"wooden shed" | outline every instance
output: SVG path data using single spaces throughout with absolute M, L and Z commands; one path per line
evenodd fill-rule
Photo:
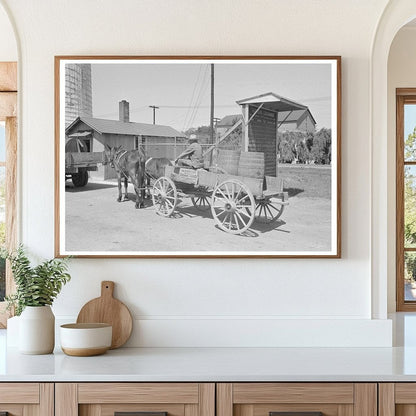
M 65 133 L 67 137 L 78 137 L 83 134 L 82 138 L 90 152 L 100 152 L 104 150 L 104 145 L 117 146 L 121 146 L 126 150 L 136 149 L 140 145 L 144 147 L 147 157 L 166 157 L 173 160 L 182 149 L 182 142 L 185 140 L 186 136 L 173 128 L 169 126 L 140 123 L 126 121 L 81 117 L 77 117 L 66 129 Z M 116 177 L 114 170 L 108 165 L 104 167 L 99 167 L 99 172 L 98 176 L 102 179 L 108 179 Z
M 241 107 L 243 119 L 242 128 L 242 151 L 263 152 L 265 156 L 265 174 L 268 176 L 277 176 L 277 137 L 279 125 L 285 121 L 285 117 L 279 121 L 279 113 L 285 112 L 288 118 L 294 111 L 301 110 L 308 110 L 307 106 L 301 104 L 270 92 L 238 101 L 237 102 Z

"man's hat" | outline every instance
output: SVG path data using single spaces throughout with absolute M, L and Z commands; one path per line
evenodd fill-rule
M 191 142 L 197 142 L 198 140 L 197 136 L 195 135 L 197 134 L 191 134 L 189 137 L 188 141 Z

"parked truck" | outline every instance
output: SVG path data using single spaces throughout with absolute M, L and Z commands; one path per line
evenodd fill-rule
M 89 178 L 89 171 L 98 171 L 98 164 L 103 162 L 103 152 L 90 152 L 86 143 L 81 138 L 75 137 L 70 137 L 66 139 L 65 152 L 65 180 L 72 180 L 74 187 L 82 187 L 87 185 Z

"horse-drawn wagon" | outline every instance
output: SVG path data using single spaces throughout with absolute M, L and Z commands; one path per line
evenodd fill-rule
M 126 151 L 117 147 L 106 146 L 104 163 L 108 163 L 117 171 L 119 195 L 117 201 L 122 202 L 122 180 L 125 185 L 125 191 L 124 200 L 128 200 L 127 191 L 127 184 L 129 180 L 133 183 L 136 194 L 136 208 L 143 207 L 143 199 L 145 190 L 151 191 L 152 201 L 157 214 L 166 217 L 172 216 L 175 212 L 178 202 L 182 199 L 189 198 L 197 210 L 202 211 L 210 210 L 217 226 L 224 231 L 233 234 L 240 234 L 249 229 L 254 220 L 265 223 L 273 223 L 282 215 L 284 208 L 288 203 L 288 194 L 283 191 L 283 182 L 280 178 L 264 175 L 264 155 L 262 154 L 260 169 L 255 166 L 255 175 L 247 176 L 226 173 L 224 169 L 215 165 L 208 168 L 196 169 L 178 166 L 173 166 L 167 158 L 150 158 L 146 163 L 144 154 L 142 150 Z M 250 166 L 243 172 L 250 172 L 254 169 Z M 155 162 L 150 169 L 149 163 L 151 159 Z M 254 152 L 244 152 L 250 154 L 255 156 Z M 153 181 L 152 187 L 149 180 Z M 241 158 L 238 167 L 240 167 Z
M 288 195 L 283 190 L 283 183 L 281 179 L 267 176 L 260 178 L 255 178 L 237 175 L 232 175 L 220 172 L 216 168 L 206 169 L 196 169 L 170 166 L 166 166 L 165 175 L 159 178 L 154 182 L 152 196 L 153 204 L 158 214 L 167 217 L 172 216 L 180 199 L 190 198 L 195 208 L 201 211 L 211 210 L 214 221 L 219 228 L 228 233 L 235 234 L 240 234 L 248 230 L 255 220 L 264 223 L 273 223 L 282 215 L 284 208 L 288 203 Z

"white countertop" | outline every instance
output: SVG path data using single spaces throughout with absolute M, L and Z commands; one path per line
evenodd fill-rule
M 176 381 L 181 382 L 264 381 L 416 381 L 416 348 L 397 348 L 125 348 L 109 351 L 102 356 L 90 357 L 70 357 L 57 350 L 52 355 L 23 355 L 10 348 L 0 356 L 0 381 L 79 382 L 99 381 L 154 382 Z
M 19 353 L 16 348 L 6 346 L 6 330 L 0 330 L 0 381 L 73 382 L 107 382 L 111 381 L 124 382 L 239 382 L 330 381 L 373 382 L 386 381 L 416 381 L 416 327 L 416 314 L 395 314 L 394 321 L 395 347 L 391 348 L 121 348 L 96 357 L 74 357 L 66 356 L 57 345 L 54 354 L 46 355 L 24 355 Z

